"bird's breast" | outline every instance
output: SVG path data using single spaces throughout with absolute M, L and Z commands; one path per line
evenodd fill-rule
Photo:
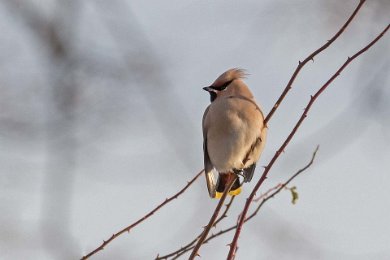
M 207 146 L 210 159 L 215 168 L 220 172 L 225 172 L 230 171 L 233 169 L 239 169 L 244 167 L 243 160 L 247 153 L 250 147 L 260 134 L 263 120 L 262 115 L 257 106 L 256 106 L 249 102 L 227 98 L 214 104 L 210 108 L 208 114 L 210 121 L 209 128 L 207 134 Z

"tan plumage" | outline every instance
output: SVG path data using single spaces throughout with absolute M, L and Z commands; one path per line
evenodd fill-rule
M 245 75 L 244 71 L 239 69 L 230 69 L 217 78 L 217 79 L 211 86 L 203 88 L 210 93 L 211 103 L 206 109 L 203 117 L 204 159 L 204 163 L 207 185 L 211 198 L 219 197 L 225 186 L 226 174 L 233 174 L 242 173 L 245 182 L 251 181 L 256 163 L 260 156 L 265 144 L 267 129 L 264 125 L 264 118 L 261 110 L 249 89 L 242 79 Z M 236 196 L 240 191 L 241 184 L 238 179 L 229 193 Z M 220 173 L 216 182 L 212 169 L 215 168 Z

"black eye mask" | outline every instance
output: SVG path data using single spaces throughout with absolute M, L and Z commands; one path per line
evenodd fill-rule
M 228 81 L 221 86 L 216 87 L 214 86 L 211 87 L 211 88 L 216 90 L 218 91 L 222 91 L 226 89 L 234 80 L 235 79 Z
M 226 82 L 221 86 L 211 86 L 203 88 L 205 90 L 209 92 L 210 96 L 210 101 L 213 102 L 217 97 L 217 92 L 225 90 L 234 80 L 234 79 L 231 80 Z

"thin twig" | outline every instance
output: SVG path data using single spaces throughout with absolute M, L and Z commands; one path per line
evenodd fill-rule
M 310 162 L 305 166 L 301 169 L 299 170 L 287 180 L 287 181 L 272 188 L 260 197 L 262 197 L 261 203 L 258 206 L 254 212 L 245 219 L 244 223 L 248 221 L 258 214 L 258 213 L 262 207 L 267 201 L 275 196 L 279 193 L 292 181 L 299 175 L 310 167 L 314 162 L 319 147 L 318 145 L 312 155 Z M 237 228 L 237 224 L 222 230 L 216 233 L 209 236 L 203 243 L 207 243 L 211 240 L 217 237 L 236 229 Z M 171 259 L 176 259 L 180 256 L 184 254 L 194 248 L 194 246 L 186 248 L 179 250 L 179 251 L 176 256 Z M 269 194 L 269 192 L 275 190 L 273 193 Z M 266 195 L 265 198 L 263 195 Z M 162 259 L 166 259 L 168 258 L 164 258 Z M 169 257 L 172 256 L 171 254 Z
M 315 101 L 323 92 L 340 74 L 352 61 L 366 51 L 378 41 L 386 32 L 389 29 L 390 25 L 387 25 L 385 29 L 373 40 L 366 46 L 352 56 L 353 57 L 348 57 L 347 61 L 343 64 L 323 86 L 312 96 L 300 118 L 287 138 L 273 157 L 270 162 L 265 168 L 263 174 L 251 193 L 246 202 L 239 221 L 232 243 L 230 244 L 230 248 L 229 253 L 227 259 L 230 260 L 234 259 L 235 254 L 237 246 L 238 239 L 247 213 L 250 205 L 256 193 L 266 178 L 269 171 L 279 156 L 285 149 L 306 117 L 311 107 Z
M 188 188 L 204 171 L 205 170 L 201 170 L 192 180 L 188 182 L 186 186 L 174 195 L 168 198 L 167 198 L 160 204 L 147 214 L 132 224 L 126 227 L 120 231 L 112 235 L 109 239 L 105 241 L 103 239 L 103 243 L 98 247 L 97 248 L 81 258 L 82 259 L 87 259 L 99 251 L 104 249 L 104 247 L 117 237 L 126 232 L 130 232 L 130 230 L 151 216 L 162 207 L 174 199 L 178 198 L 184 191 L 188 189 Z
M 254 198 L 253 200 L 254 202 L 258 202 L 269 196 L 270 193 L 274 191 L 279 189 L 283 184 L 284 183 L 279 183 L 279 184 L 275 186 L 259 196 L 258 198 Z
M 181 248 L 173 252 L 163 256 L 159 256 L 159 255 L 154 259 L 156 260 L 160 260 L 167 259 L 170 257 L 176 256 L 177 255 L 181 255 L 179 254 L 183 251 L 187 252 L 195 247 L 193 246 L 196 242 L 201 237 L 202 233 L 196 237 L 196 238 L 186 245 L 181 247 Z M 234 200 L 235 196 L 231 196 L 230 200 L 226 206 L 225 210 L 224 211 L 221 215 L 215 222 L 213 226 L 214 227 L 216 227 L 217 224 L 225 218 L 227 217 L 227 214 Z M 176 259 L 176 257 L 175 257 L 171 259 Z
M 223 219 L 227 217 L 227 213 L 229 210 L 234 200 L 234 198 L 237 196 L 231 196 L 231 197 L 230 201 L 226 205 L 226 207 L 224 211 L 221 215 L 215 222 L 213 226 L 214 227 L 216 227 L 218 223 L 222 221 Z
M 346 22 L 335 35 L 322 46 L 316 50 L 301 62 L 299 61 L 298 65 L 289 81 L 286 86 L 280 97 L 278 99 L 271 110 L 268 114 L 264 121 L 266 125 L 282 102 L 289 91 L 292 87 L 291 87 L 296 78 L 303 66 L 305 66 L 307 62 L 311 61 L 310 60 L 314 61 L 314 57 L 327 48 L 341 35 L 350 23 L 354 18 L 363 4 L 364 4 L 365 0 L 361 0 L 356 8 L 352 14 Z
M 198 252 L 203 243 L 214 224 L 218 216 L 220 210 L 228 193 L 232 187 L 237 177 L 235 174 L 229 174 L 228 180 L 224 191 L 222 197 L 221 197 L 219 202 L 208 224 L 202 233 L 202 235 L 199 239 L 192 252 L 189 258 L 191 260 L 195 259 L 196 256 L 198 256 Z

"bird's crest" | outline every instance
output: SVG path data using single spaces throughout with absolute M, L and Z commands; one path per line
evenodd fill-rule
M 220 86 L 226 83 L 227 82 L 232 81 L 236 79 L 242 79 L 249 75 L 248 74 L 244 69 L 237 68 L 233 68 L 228 70 L 219 76 L 212 85 L 213 86 Z

